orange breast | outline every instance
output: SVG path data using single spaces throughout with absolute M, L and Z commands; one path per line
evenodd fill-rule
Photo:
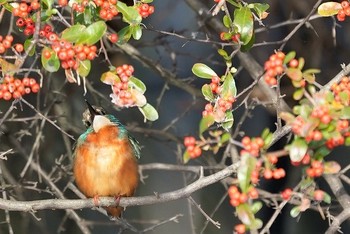
M 75 160 L 73 168 L 77 186 L 87 197 L 102 196 L 132 196 L 138 184 L 138 166 L 133 151 L 127 138 L 125 139 L 118 139 L 118 129 L 114 126 L 108 126 L 103 128 L 97 133 L 92 133 L 87 136 L 86 141 L 77 148 Z

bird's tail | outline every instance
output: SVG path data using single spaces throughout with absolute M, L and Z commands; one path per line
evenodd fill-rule
M 116 218 L 120 217 L 121 214 L 124 209 L 123 207 L 105 207 L 106 210 L 108 215 L 111 216 L 116 217 Z

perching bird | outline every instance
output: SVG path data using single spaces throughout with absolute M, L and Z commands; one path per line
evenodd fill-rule
M 117 118 L 112 115 L 106 115 L 102 109 L 94 108 L 87 101 L 88 111 L 84 113 L 84 122 L 89 128 L 78 138 L 74 153 L 74 162 L 73 169 L 76 183 L 81 192 L 90 198 L 94 198 L 96 204 L 99 197 L 106 196 L 114 196 L 117 200 L 122 196 L 132 196 L 138 184 L 139 178 L 137 160 L 140 156 L 140 147 L 138 143 L 128 132 L 125 127 L 121 124 Z M 123 209 L 122 207 L 104 207 L 110 216 L 119 217 Z

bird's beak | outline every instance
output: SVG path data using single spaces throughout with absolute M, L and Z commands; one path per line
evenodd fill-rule
M 89 111 L 91 115 L 91 119 L 93 122 L 93 120 L 96 114 L 97 116 L 98 113 L 96 111 L 89 102 L 85 99 L 85 101 L 88 107 Z

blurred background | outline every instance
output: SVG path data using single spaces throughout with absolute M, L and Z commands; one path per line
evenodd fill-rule
M 109 70 L 102 56 L 94 60 L 91 73 L 87 78 L 88 93 L 84 95 L 83 87 L 76 84 L 67 83 L 64 72 L 44 73 L 43 87 L 38 95 L 27 95 L 25 100 L 76 139 L 86 129 L 81 121 L 82 114 L 86 107 L 84 102 L 85 98 L 95 105 L 102 106 L 110 113 L 116 115 L 128 128 L 142 146 L 142 154 L 138 164 L 143 165 L 151 163 L 182 164 L 183 137 L 189 135 L 198 136 L 198 124 L 206 101 L 200 96 L 168 83 L 168 77 L 162 77 L 155 67 L 145 65 L 140 57 L 136 58 L 116 47 L 108 47 L 108 54 L 114 66 L 131 63 L 135 69 L 134 75 L 143 81 L 147 86 L 146 96 L 149 103 L 157 108 L 160 118 L 154 122 L 144 122 L 143 116 L 136 108 L 118 109 L 109 101 L 110 87 L 100 82 L 100 74 Z M 13 153 L 7 155 L 8 160 L 0 160 L 3 196 L 15 200 L 30 200 L 56 198 L 79 198 L 72 189 L 74 182 L 72 177 L 71 158 L 74 141 L 43 119 L 27 104 L 0 100 L 0 153 L 13 148 Z M 209 42 L 220 42 L 218 30 L 207 26 L 207 20 L 200 17 L 198 12 L 214 8 L 214 1 L 201 1 L 208 8 L 193 10 L 186 1 L 155 0 L 152 4 L 156 12 L 144 21 L 145 27 L 141 40 L 130 42 L 142 55 L 169 72 L 176 78 L 199 90 L 206 81 L 194 77 L 191 70 L 194 63 L 199 62 L 207 64 L 219 74 L 223 74 L 226 68 L 222 58 L 216 54 L 221 45 Z M 187 199 L 152 205 L 127 208 L 123 215 L 124 224 L 128 223 L 141 233 L 232 233 L 233 227 L 238 221 L 226 195 L 227 187 L 224 183 L 217 183 L 194 193 L 192 197 L 206 213 L 221 224 L 220 229 L 209 223 L 196 207 Z M 324 84 L 336 75 L 341 69 L 340 64 L 349 64 L 349 39 L 350 27 L 347 21 L 340 23 L 333 18 L 316 18 L 300 28 L 286 44 L 284 52 L 295 50 L 298 57 L 305 57 L 305 68 L 318 68 L 323 71 L 316 78 L 320 84 Z M 10 212 L 10 222 L 15 233 L 83 233 L 75 220 L 70 219 L 65 210 L 44 210 L 33 213 L 26 212 Z M 289 1 L 266 1 L 270 6 L 268 18 L 263 21 L 266 26 L 256 25 L 262 31 L 256 34 L 256 43 L 279 41 L 295 28 L 295 24 L 271 29 L 269 27 L 279 23 L 307 17 L 316 1 L 299 0 Z M 153 169 L 142 171 L 142 180 L 134 196 L 143 196 L 172 191 L 183 187 L 197 179 L 199 175 L 189 172 Z M 295 219 L 290 217 L 289 212 L 292 206 L 287 205 L 272 226 L 269 233 L 323 233 L 328 226 L 328 220 L 322 218 L 318 211 L 307 211 Z M 132 230 L 126 230 L 120 225 L 95 210 L 85 209 L 75 211 L 91 233 L 136 233 Z M 258 136 L 266 126 L 275 131 L 275 111 L 258 105 L 250 113 L 239 130 L 250 136 Z M 280 160 L 279 165 L 285 167 L 288 177 L 277 182 L 260 181 L 260 187 L 272 193 L 277 193 L 287 187 L 293 187 L 299 182 L 301 171 L 291 167 L 287 160 Z M 249 52 L 261 66 L 280 44 L 255 46 Z M 232 64 L 240 70 L 235 79 L 239 93 L 254 80 L 241 65 L 239 59 L 235 58 Z M 223 150 L 216 154 L 206 153 L 198 159 L 189 161 L 188 165 L 199 166 L 214 166 L 223 158 Z M 293 88 L 287 80 L 282 85 L 282 93 L 286 94 L 286 102 L 292 107 L 295 103 L 291 97 Z M 345 165 L 350 162 L 343 157 L 350 152 L 345 148 L 339 148 L 331 157 Z M 257 215 L 266 223 L 274 212 L 272 204 L 262 209 Z M 0 35 L 7 35 L 11 15 L 6 11 L 1 22 Z M 8 233 L 9 229 L 5 219 L 5 212 L 0 210 L 0 233 Z M 238 107 L 243 98 L 236 103 L 237 107 L 234 112 L 235 121 L 239 122 L 245 110 L 244 105 Z M 117 32 L 120 28 L 120 22 L 116 20 L 107 24 Z M 29 67 L 33 64 L 40 69 L 37 59 L 28 59 L 24 66 Z M 271 150 L 282 149 L 287 139 L 282 139 Z M 254 97 L 264 101 L 269 101 L 261 92 L 256 91 Z M 17 41 L 23 42 L 22 34 L 13 29 Z M 28 157 L 32 157 L 32 162 L 24 172 Z M 60 24 L 54 21 L 55 30 L 62 30 Z M 344 223 L 343 230 L 349 230 L 349 223 Z M 206 175 L 213 174 L 214 170 L 205 170 Z M 326 186 L 324 182 L 320 179 L 320 186 Z M 196 41 L 210 39 L 207 43 Z M 153 226 L 164 221 L 164 225 Z

